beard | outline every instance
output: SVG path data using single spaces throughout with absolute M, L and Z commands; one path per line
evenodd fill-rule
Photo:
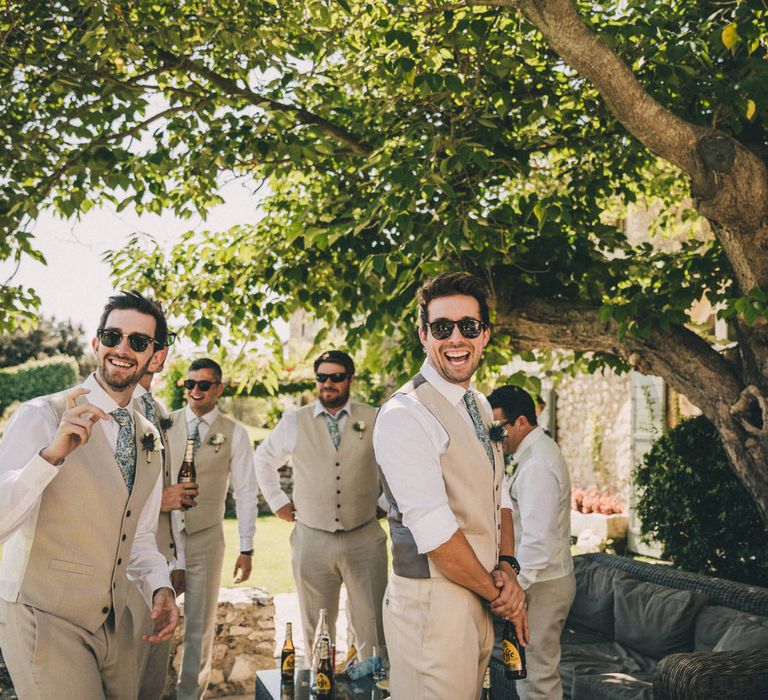
M 349 398 L 349 388 L 343 392 L 339 391 L 337 394 L 329 396 L 323 396 L 324 391 L 320 391 L 318 395 L 318 399 L 322 406 L 327 409 L 334 409 L 339 408 L 345 405 Z
M 136 385 L 144 374 L 151 360 L 151 356 L 143 365 L 137 365 L 131 373 L 128 368 L 121 370 L 110 365 L 108 361 L 112 356 L 115 359 L 124 359 L 127 361 L 132 361 L 128 358 L 122 358 L 116 355 L 106 355 L 98 367 L 98 375 L 105 385 L 114 390 L 120 391 Z

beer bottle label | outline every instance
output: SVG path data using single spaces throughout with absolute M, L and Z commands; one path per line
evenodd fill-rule
M 282 671 L 290 671 L 294 670 L 295 666 L 295 653 L 289 653 L 284 656 L 282 663 Z
M 502 645 L 503 661 L 505 668 L 512 670 L 522 670 L 522 663 L 520 655 L 517 649 L 510 640 L 504 639 Z
M 331 685 L 330 678 L 326 674 L 322 673 L 318 673 L 316 679 L 316 685 L 318 691 L 330 691 Z

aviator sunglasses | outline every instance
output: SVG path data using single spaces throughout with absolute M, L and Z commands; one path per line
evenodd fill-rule
M 461 319 L 457 321 L 442 318 L 426 324 L 430 329 L 432 336 L 437 340 L 444 340 L 448 338 L 452 335 L 454 326 L 457 326 L 461 335 L 465 338 L 472 339 L 479 337 L 486 324 L 479 320 L 470 318 Z
M 317 382 L 322 384 L 329 380 L 334 383 L 340 383 L 344 381 L 348 378 L 349 374 L 341 372 L 343 373 L 317 373 L 316 378 Z
M 160 345 L 155 339 L 140 333 L 125 334 L 117 330 L 101 328 L 97 330 L 96 335 L 99 340 L 105 347 L 112 348 L 117 347 L 121 342 L 123 337 L 127 337 L 129 346 L 134 352 L 140 353 L 145 351 L 150 344 Z
M 204 380 L 198 381 L 190 379 L 186 379 L 184 383 L 184 387 L 188 390 L 192 391 L 197 384 L 202 392 L 207 392 L 213 385 L 217 385 L 221 382 Z

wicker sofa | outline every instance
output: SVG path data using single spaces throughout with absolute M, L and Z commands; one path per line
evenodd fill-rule
M 695 700 L 707 698 L 768 699 L 768 589 L 680 571 L 667 566 L 638 562 L 628 558 L 598 553 L 574 557 L 577 592 L 563 635 L 560 668 L 565 697 L 574 700 L 662 699 L 667 700 Z M 499 654 L 495 650 L 491 665 L 492 681 L 498 697 L 517 698 L 513 685 L 504 678 Z

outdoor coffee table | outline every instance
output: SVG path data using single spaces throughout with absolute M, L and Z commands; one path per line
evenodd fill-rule
M 313 700 L 315 696 L 310 695 L 309 680 L 309 669 L 296 670 L 293 694 L 288 691 L 281 694 L 281 676 L 279 668 L 257 672 L 256 683 L 255 700 Z M 383 700 L 387 694 L 374 686 L 371 676 L 365 676 L 355 681 L 342 676 L 336 679 L 333 699 L 338 700 Z M 286 691 L 285 686 L 282 690 Z

